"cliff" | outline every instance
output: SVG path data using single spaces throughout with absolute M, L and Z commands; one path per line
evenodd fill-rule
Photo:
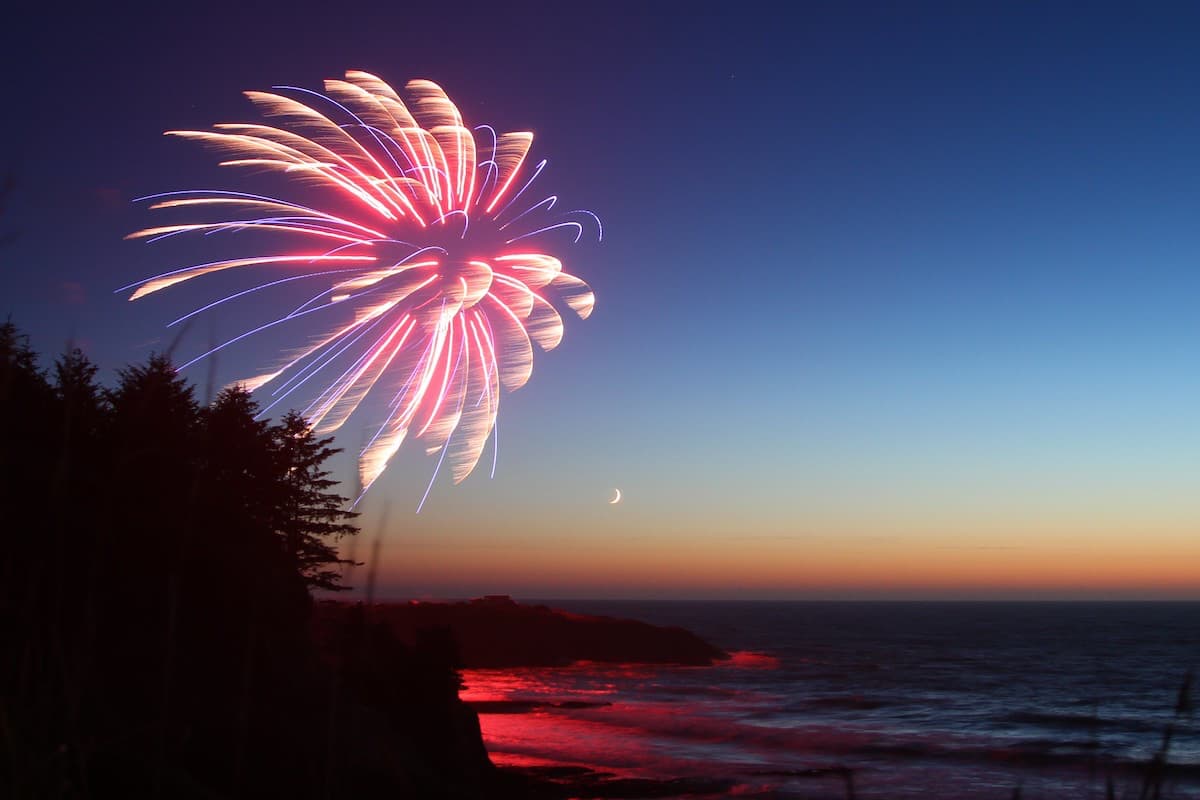
M 633 620 L 575 614 L 539 605 L 520 605 L 507 596 L 494 596 L 463 602 L 417 602 L 375 605 L 371 610 L 372 619 L 385 625 L 401 642 L 416 642 L 421 630 L 447 629 L 457 642 L 461 668 L 499 668 L 533 666 L 562 666 L 577 662 L 707 665 L 728 656 L 725 652 L 683 628 L 657 626 Z

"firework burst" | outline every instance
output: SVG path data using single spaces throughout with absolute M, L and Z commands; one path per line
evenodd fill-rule
M 498 133 L 488 125 L 469 128 L 441 87 L 424 79 L 407 83 L 407 103 L 384 80 L 353 70 L 342 80 L 326 80 L 323 94 L 291 86 L 244 93 L 273 124 L 219 124 L 209 131 L 167 131 L 167 135 L 197 140 L 224 155 L 221 165 L 281 173 L 289 189 L 301 189 L 321 201 L 303 204 L 273 196 L 214 190 L 172 192 L 148 197 L 154 208 L 210 214 L 210 220 L 147 228 L 129 236 L 152 241 L 183 235 L 259 231 L 285 244 L 276 252 L 208 262 L 163 273 L 124 287 L 132 301 L 203 275 L 230 270 L 268 270 L 270 279 L 208 303 L 175 321 L 173 325 L 227 302 L 295 281 L 319 281 L 322 290 L 300 305 L 199 355 L 181 369 L 268 328 L 326 317 L 323 332 L 262 374 L 239 381 L 253 391 L 271 391 L 264 415 L 289 398 L 307 401 L 304 413 L 318 434 L 336 432 L 364 402 L 379 408 L 372 435 L 359 455 L 359 475 L 365 493 L 407 437 L 418 438 L 459 483 L 476 467 L 496 426 L 501 390 L 515 391 L 531 377 L 534 344 L 549 351 L 563 338 L 563 322 L 551 298 L 586 319 L 595 303 L 591 289 L 536 244 L 548 236 L 570 235 L 577 243 L 587 228 L 603 235 L 596 215 L 582 210 L 554 216 L 555 195 L 532 202 L 526 193 L 547 162 L 527 169 L 531 132 Z

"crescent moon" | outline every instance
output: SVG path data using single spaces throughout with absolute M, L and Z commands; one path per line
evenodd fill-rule
M 609 504 L 616 504 L 620 502 L 621 498 L 621 493 L 620 489 L 614 488 L 615 495 L 614 498 L 609 501 Z

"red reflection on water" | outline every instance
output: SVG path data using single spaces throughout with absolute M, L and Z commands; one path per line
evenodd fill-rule
M 459 694 L 462 700 L 469 703 L 506 701 L 563 702 L 584 698 L 601 702 L 603 697 L 615 694 L 616 682 L 604 679 L 604 671 L 591 671 L 584 664 L 565 668 L 540 668 L 497 670 L 464 670 L 462 676 L 464 685 Z M 633 671 L 626 676 L 636 676 Z
M 663 667 L 646 665 L 582 663 L 564 668 L 552 668 L 464 671 L 461 698 L 477 707 L 484 740 L 493 761 L 499 765 L 522 766 L 576 765 L 623 775 L 647 777 L 713 775 L 729 768 L 729 743 L 746 737 L 745 727 L 722 715 L 718 704 L 734 703 L 741 709 L 776 700 L 718 686 L 720 677 L 699 681 L 694 673 L 686 684 L 700 691 L 688 697 L 681 682 L 670 682 L 671 675 L 683 672 L 775 669 L 779 660 L 760 653 L 733 653 L 731 658 L 713 667 Z M 744 762 L 752 766 L 761 761 L 749 754 Z M 667 698 L 653 692 L 668 685 Z M 723 761 L 713 758 L 719 748 Z
M 764 653 L 748 651 L 737 651 L 732 653 L 726 665 L 740 669 L 777 669 L 781 662 L 777 657 Z
M 715 778 L 734 782 L 723 796 L 755 797 L 802 796 L 842 797 L 848 768 L 856 774 L 856 795 L 866 800 L 987 800 L 1022 782 L 1042 781 L 1046 787 L 1079 785 L 1088 778 L 1077 764 L 1055 771 L 1021 762 L 1009 749 L 935 726 L 899 732 L 881 730 L 871 722 L 872 699 L 851 695 L 795 701 L 802 694 L 775 676 L 755 673 L 780 667 L 778 659 L 759 653 L 738 653 L 713 667 L 654 667 L 642 665 L 579 664 L 565 668 L 464 671 L 463 700 L 476 704 L 485 743 L 493 762 L 506 767 L 577 766 L 619 776 L 655 778 Z M 852 719 L 830 718 L 819 712 L 823 704 L 863 712 Z M 1078 791 L 1049 791 L 1046 796 L 1078 796 Z

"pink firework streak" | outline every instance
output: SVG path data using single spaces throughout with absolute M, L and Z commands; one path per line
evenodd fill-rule
M 181 366 L 180 370 L 256 333 L 304 317 L 341 314 L 337 323 L 266 373 L 239 382 L 251 390 L 272 390 L 264 415 L 300 390 L 310 402 L 303 412 L 319 435 L 337 431 L 368 397 L 383 398 L 380 426 L 359 454 L 359 476 L 365 493 L 409 435 L 419 438 L 441 466 L 445 461 L 457 484 L 475 468 L 496 425 L 501 389 L 516 390 L 530 378 L 534 344 L 547 351 L 562 341 L 563 323 L 548 294 L 585 319 L 591 313 L 595 297 L 585 282 L 563 271 L 560 260 L 534 246 L 539 237 L 568 234 L 578 243 L 587 225 L 603 236 L 597 216 L 582 209 L 547 219 L 558 197 L 521 201 L 547 162 L 541 161 L 526 177 L 525 162 L 534 136 L 528 132 L 497 133 L 488 125 L 470 128 L 440 86 L 423 79 L 407 83 L 408 104 L 386 82 L 363 71 L 350 71 L 344 80 L 326 80 L 323 94 L 295 87 L 275 87 L 275 92 L 245 92 L 264 115 L 280 124 L 217 124 L 212 131 L 170 131 L 166 134 L 200 141 L 225 155 L 222 165 L 283 173 L 289 181 L 329 200 L 323 205 L 352 210 L 342 214 L 265 195 L 206 190 L 151 195 L 153 209 L 179 208 L 205 212 L 220 219 L 148 228 L 129 236 L 154 241 L 183 234 L 264 231 L 296 243 L 285 252 L 214 261 L 173 270 L 126 286 L 134 300 L 203 275 L 241 268 L 272 268 L 284 274 L 211 302 L 174 321 L 173 325 L 234 299 L 294 281 L 319 280 L 328 287 L 283 316 L 238 335 Z

